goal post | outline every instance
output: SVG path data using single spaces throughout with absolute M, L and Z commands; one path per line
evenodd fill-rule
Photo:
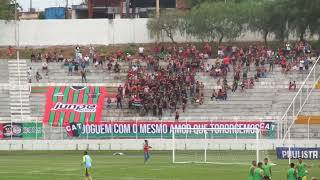
M 259 149 L 260 129 L 256 128 L 173 128 L 172 133 L 172 163 L 201 163 L 224 164 L 242 164 L 249 165 L 253 159 L 259 162 Z

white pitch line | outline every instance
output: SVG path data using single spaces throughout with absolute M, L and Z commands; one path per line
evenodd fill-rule
M 156 178 L 152 178 L 136 177 L 129 177 L 113 176 L 98 176 L 92 175 L 93 179 L 112 179 L 129 180 L 160 180 Z M 29 175 L 34 175 L 32 174 L 39 175 L 47 175 L 64 176 L 78 176 L 83 174 L 79 173 L 81 174 L 71 173 L 52 173 L 46 172 L 48 173 L 42 172 L 36 172 L 32 173 L 28 172 L 30 173 L 23 173 L 24 175 L 28 174 Z M 19 177 L 21 176 L 13 175 L 8 175 L 11 177 Z M 0 172 L 0 174 L 7 174 L 4 172 Z M 12 173 L 14 173 L 13 171 Z

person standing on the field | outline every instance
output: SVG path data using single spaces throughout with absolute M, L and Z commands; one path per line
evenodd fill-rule
M 262 168 L 264 172 L 264 175 L 270 178 L 270 180 L 272 175 L 271 166 L 269 162 L 267 157 L 266 159 L 265 157 L 264 162 L 264 163 L 262 167 Z
M 306 171 L 307 166 L 304 162 L 303 164 L 302 158 L 299 158 L 298 163 L 296 166 L 297 176 L 297 180 L 307 180 L 307 169 Z
M 82 160 L 82 165 L 84 165 L 85 169 L 85 180 L 92 180 L 92 179 L 89 173 L 89 170 L 92 166 L 92 160 L 90 156 L 89 156 L 87 151 L 84 151 L 83 162 Z
M 290 163 L 290 168 L 287 173 L 287 179 L 290 180 L 296 180 L 297 178 L 297 173 L 294 167 L 295 167 L 295 164 L 294 163 Z
M 262 162 L 260 162 L 259 161 L 258 166 L 254 171 L 254 180 L 262 180 L 263 176 L 264 178 L 264 173 L 262 167 Z
M 150 157 L 150 156 L 149 152 L 152 147 L 150 145 L 149 147 L 148 140 L 146 140 L 145 139 L 143 148 L 144 150 L 144 163 L 146 163 Z
M 256 161 L 252 161 L 252 163 L 249 169 L 249 180 L 254 180 L 254 174 L 256 167 L 257 166 Z

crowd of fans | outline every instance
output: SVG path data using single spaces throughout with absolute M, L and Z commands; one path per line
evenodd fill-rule
M 217 51 L 217 56 L 214 55 L 212 48 L 209 44 L 205 44 L 203 47 L 199 48 L 191 44 L 184 46 L 158 46 L 151 50 L 151 52 L 145 53 L 145 48 L 140 46 L 137 50 L 138 54 L 125 52 L 118 50 L 109 56 L 103 55 L 95 50 L 93 46 L 83 50 L 78 45 L 74 51 L 74 57 L 70 58 L 65 58 L 62 53 L 46 53 L 45 55 L 32 53 L 31 57 L 31 61 L 38 61 L 42 62 L 42 71 L 47 77 L 50 66 L 50 62 L 62 62 L 68 70 L 67 76 L 80 75 L 83 83 L 87 82 L 88 67 L 100 68 L 107 72 L 121 73 L 121 69 L 120 64 L 129 64 L 128 76 L 124 86 L 118 87 L 118 94 L 116 100 L 107 99 L 107 108 L 110 108 L 112 100 L 117 102 L 117 108 L 122 108 L 122 102 L 126 101 L 130 109 L 137 109 L 141 115 L 151 115 L 161 118 L 164 112 L 168 111 L 170 114 L 174 114 L 178 121 L 180 113 L 185 112 L 186 107 L 189 102 L 193 104 L 203 104 L 205 99 L 204 84 L 196 80 L 196 74 L 200 72 L 210 77 L 217 82 L 216 88 L 212 90 L 211 101 L 216 100 L 227 101 L 229 92 L 234 93 L 239 90 L 242 93 L 245 89 L 254 88 L 255 83 L 261 78 L 267 78 L 270 72 L 274 71 L 274 66 L 280 66 L 282 73 L 286 74 L 295 70 L 301 72 L 308 71 L 310 65 L 313 61 L 311 54 L 311 46 L 305 42 L 299 42 L 293 47 L 288 43 L 283 47 L 273 50 L 262 46 L 252 45 L 246 48 L 234 46 L 220 46 Z M 295 81 L 289 83 L 289 90 L 296 90 L 297 86 Z M 36 80 L 39 82 L 42 78 L 39 72 L 36 72 Z M 228 83 L 228 74 L 232 72 L 233 81 Z M 27 71 L 30 77 L 31 69 Z
M 149 55 L 145 55 L 143 48 L 139 47 L 139 56 L 137 59 L 127 58 L 129 62 L 128 80 L 123 87 L 119 87 L 119 94 L 117 98 L 117 102 L 123 97 L 128 98 L 128 104 L 130 109 L 138 109 L 141 115 L 147 115 L 152 114 L 153 116 L 161 118 L 165 110 L 175 115 L 175 120 L 179 120 L 180 113 L 185 112 L 188 101 L 194 104 L 202 104 L 204 100 L 204 83 L 197 81 L 195 77 L 200 68 L 200 63 L 205 59 L 195 47 L 195 46 L 190 45 L 184 48 L 170 47 L 166 49 L 157 47 L 153 50 L 154 52 Z M 161 54 L 166 54 L 165 56 L 161 56 Z M 146 64 L 146 66 L 142 66 L 142 64 Z M 161 64 L 161 62 L 166 62 Z
M 217 93 L 213 90 L 211 101 L 215 98 L 225 100 L 227 99 L 227 92 L 230 88 L 233 93 L 238 89 L 239 83 L 242 91 L 247 88 L 253 88 L 256 81 L 259 81 L 259 78 L 266 78 L 270 72 L 274 70 L 274 65 L 280 65 L 284 74 L 286 74 L 293 70 L 299 70 L 300 72 L 307 71 L 314 60 L 311 54 L 311 46 L 305 42 L 299 42 L 293 47 L 288 43 L 283 47 L 273 50 L 267 48 L 262 46 L 260 47 L 252 45 L 245 49 L 234 46 L 221 46 L 218 50 L 218 60 L 212 65 L 207 64 L 206 71 L 208 73 L 214 78 L 219 78 L 217 82 L 218 88 L 221 84 L 221 78 L 223 78 L 222 88 L 218 89 Z M 234 76 L 232 86 L 230 86 L 225 78 L 228 72 L 230 72 L 230 65 L 232 65 Z M 255 72 L 253 77 L 248 77 L 248 74 L 253 64 L 255 68 Z M 296 90 L 296 82 L 290 83 L 289 86 L 289 90 Z M 269 63 L 269 69 L 267 66 Z M 242 81 L 241 78 L 241 73 L 242 75 Z
M 61 62 L 63 63 L 65 67 L 67 67 L 68 71 L 67 75 L 69 76 L 78 75 L 76 76 L 81 76 L 82 83 L 86 83 L 87 82 L 87 78 L 88 68 L 91 63 L 97 68 L 102 67 L 104 59 L 96 52 L 93 46 L 88 47 L 88 52 L 85 53 L 79 46 L 76 46 L 75 50 L 74 51 L 74 56 L 70 58 L 65 58 L 63 54 L 61 53 L 55 53 L 57 52 L 52 53 L 48 52 L 43 55 L 44 54 L 38 53 L 37 55 L 34 53 L 31 54 L 31 62 L 42 62 L 42 73 L 44 73 L 46 77 L 47 75 L 48 77 L 49 68 L 49 64 L 52 62 Z M 41 77 L 40 72 L 36 72 L 36 78 L 38 83 L 41 78 L 38 78 L 37 77 Z M 119 68 L 121 68 L 116 66 L 115 64 L 116 69 L 115 72 L 120 72 Z M 31 81 L 32 77 L 29 77 L 29 81 Z M 30 75 L 29 72 L 28 75 Z M 108 66 L 110 65 L 109 63 Z

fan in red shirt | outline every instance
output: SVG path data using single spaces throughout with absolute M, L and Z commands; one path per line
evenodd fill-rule
M 281 66 L 283 71 L 286 69 L 287 65 L 287 61 L 285 57 L 282 57 L 281 64 Z
M 12 46 L 9 46 L 7 51 L 7 55 L 10 57 L 14 56 L 13 55 L 14 50 Z
M 117 50 L 116 52 L 116 56 L 117 60 L 120 60 L 123 54 L 124 53 L 120 50 Z
M 145 142 L 143 147 L 144 151 L 144 163 L 146 163 L 150 157 L 150 156 L 149 152 L 152 147 L 148 145 L 148 140 L 143 141 Z
M 212 48 L 207 42 L 204 47 L 204 52 L 207 53 L 209 57 L 211 57 L 212 49 Z
M 230 71 L 229 67 L 230 61 L 230 57 L 229 56 L 225 56 L 225 59 L 224 57 L 223 62 L 225 66 L 228 70 L 229 71 Z

